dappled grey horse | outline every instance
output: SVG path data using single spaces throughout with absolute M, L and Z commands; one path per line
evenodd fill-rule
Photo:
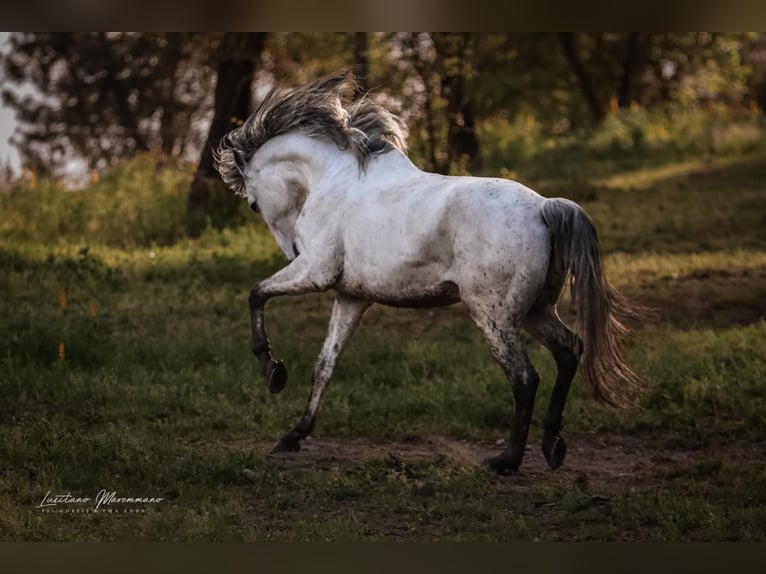
M 500 179 L 444 176 L 421 171 L 406 157 L 405 126 L 393 114 L 366 96 L 348 104 L 343 98 L 351 82 L 344 73 L 316 80 L 285 94 L 272 90 L 249 119 L 223 139 L 216 155 L 217 167 L 225 183 L 263 217 L 290 263 L 252 288 L 249 298 L 252 327 L 252 349 L 273 394 L 283 390 L 288 375 L 283 362 L 273 358 L 264 323 L 264 306 L 271 297 L 334 290 L 336 295 L 327 335 L 313 371 L 312 389 L 306 410 L 294 427 L 279 440 L 272 452 L 300 450 L 300 441 L 311 433 L 322 396 L 340 356 L 366 310 L 374 303 L 403 307 L 432 307 L 462 302 L 487 341 L 491 353 L 511 382 L 515 403 L 510 439 L 503 453 L 485 462 L 498 472 L 516 471 L 522 462 L 539 378 L 523 347 L 519 329 L 525 329 L 552 352 L 558 373 L 544 422 L 543 453 L 551 468 L 558 468 L 566 456 L 566 445 L 560 434 L 566 396 L 582 355 L 585 376 L 601 398 L 617 404 L 639 380 L 623 359 L 620 350 L 624 317 L 630 309 L 605 278 L 596 231 L 585 211 L 567 199 L 546 199 L 517 182 Z M 568 278 L 570 282 L 579 337 L 562 323 L 555 308 Z

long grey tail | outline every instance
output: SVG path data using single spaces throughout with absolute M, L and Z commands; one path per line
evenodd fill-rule
M 625 300 L 608 281 L 603 271 L 602 256 L 595 226 L 584 210 L 574 202 L 559 197 L 544 201 L 541 210 L 542 217 L 548 227 L 552 246 L 551 269 L 565 269 L 568 277 L 573 305 L 576 313 L 576 330 L 583 340 L 583 370 L 585 377 L 600 398 L 613 405 L 623 406 L 643 387 L 643 382 L 634 372 L 623 357 L 622 346 L 624 335 L 629 331 L 623 321 L 640 313 L 638 309 Z

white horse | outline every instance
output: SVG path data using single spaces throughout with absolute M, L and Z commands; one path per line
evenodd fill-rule
M 500 179 L 444 176 L 421 171 L 407 158 L 403 124 L 387 110 L 366 97 L 347 105 L 341 97 L 351 82 L 344 73 L 313 81 L 285 95 L 272 91 L 243 126 L 226 135 L 217 154 L 217 167 L 225 183 L 262 215 L 290 263 L 252 288 L 249 299 L 252 327 L 252 348 L 273 393 L 283 390 L 288 375 L 283 362 L 273 359 L 264 325 L 264 305 L 271 297 L 334 290 L 336 297 L 326 338 L 314 368 L 311 393 L 305 412 L 292 429 L 281 438 L 271 452 L 300 450 L 300 440 L 311 434 L 320 402 L 338 359 L 367 309 L 374 303 L 403 307 L 429 307 L 461 302 L 484 335 L 491 353 L 511 381 L 516 406 L 508 446 L 500 455 L 485 462 L 498 472 L 517 471 L 522 461 L 539 378 L 522 345 L 519 329 L 524 328 L 551 351 L 557 364 L 557 377 L 544 422 L 543 453 L 551 468 L 558 468 L 566 456 L 566 444 L 559 434 L 566 397 L 582 354 L 586 377 L 601 398 L 617 404 L 639 380 L 620 356 L 623 314 L 629 308 L 605 279 L 595 228 L 583 209 L 567 199 L 546 199 L 517 182 Z M 558 317 L 555 306 L 569 276 L 581 340 Z

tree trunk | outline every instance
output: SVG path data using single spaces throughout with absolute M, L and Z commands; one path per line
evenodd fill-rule
M 139 129 L 139 119 L 129 105 L 130 87 L 130 81 L 125 79 L 119 79 L 112 74 L 107 74 L 102 83 L 103 91 L 100 97 L 101 102 L 106 98 L 104 104 L 110 107 L 117 118 L 127 137 L 133 140 L 135 152 L 144 152 L 150 149 L 146 134 Z M 98 41 L 103 47 L 104 52 L 108 54 L 109 63 L 117 58 L 114 49 L 113 42 L 108 39 L 106 33 L 100 32 L 97 35 Z M 109 126 L 103 126 L 96 127 L 96 131 L 109 133 Z M 100 158 L 91 158 L 90 163 L 94 168 L 98 167 Z M 105 150 L 102 155 L 108 156 Z M 107 146 L 112 144 L 106 143 Z M 104 144 L 100 144 L 102 148 Z
M 172 68 L 172 73 L 163 87 L 165 91 L 163 95 L 164 103 L 161 116 L 161 127 L 160 131 L 161 137 L 161 150 L 163 154 L 168 157 L 172 155 L 176 140 L 176 113 L 175 98 L 176 76 L 178 65 L 178 60 L 176 60 Z
M 227 133 L 238 126 L 251 113 L 252 85 L 255 74 L 256 62 L 260 56 L 268 33 L 258 33 L 225 33 L 220 46 L 215 93 L 214 113 L 209 132 L 191 188 L 188 205 L 190 234 L 196 235 L 208 225 L 221 226 L 230 221 L 238 206 L 237 198 L 225 188 L 214 166 L 213 151 Z
M 432 85 L 431 78 L 434 70 L 432 64 L 427 58 L 421 57 L 419 46 L 420 41 L 418 33 L 410 33 L 403 37 L 403 45 L 410 58 L 410 64 L 419 77 L 423 85 L 424 95 L 423 111 L 426 134 L 426 150 L 427 162 L 423 169 L 434 172 L 438 170 L 437 158 L 436 129 L 433 105 L 434 92 Z
M 619 106 L 624 108 L 630 106 L 632 100 L 636 98 L 634 84 L 633 80 L 641 66 L 642 62 L 645 43 L 643 35 L 638 32 L 632 32 L 629 36 L 623 63 L 622 76 L 618 92 L 618 102 Z
M 442 95 L 447 101 L 448 141 L 447 165 L 442 167 L 441 171 L 445 171 L 467 159 L 469 168 L 477 168 L 481 163 L 480 147 L 475 128 L 475 119 L 470 101 L 465 92 L 465 50 L 469 37 L 468 33 L 461 34 L 446 33 L 431 35 L 438 57 L 442 79 L 441 83 Z
M 368 34 L 365 32 L 356 32 L 354 35 L 354 61 L 353 70 L 355 79 L 357 83 L 357 89 L 355 95 L 357 97 L 367 92 L 369 88 L 369 51 Z
M 605 117 L 605 110 L 596 93 L 587 70 L 580 58 L 577 48 L 576 39 L 573 33 L 569 32 L 560 33 L 564 54 L 576 79 L 594 122 L 599 122 Z

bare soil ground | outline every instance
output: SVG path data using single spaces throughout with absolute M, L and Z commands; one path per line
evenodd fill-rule
M 736 531 L 723 534 L 708 530 L 697 521 L 696 505 L 728 497 L 748 479 L 735 474 L 760 465 L 766 454 L 766 445 L 716 433 L 693 443 L 670 438 L 659 433 L 588 433 L 568 436 L 569 454 L 562 468 L 550 470 L 535 440 L 530 445 L 519 473 L 498 477 L 486 469 L 486 479 L 476 476 L 458 487 L 422 470 L 454 466 L 458 477 L 466 467 L 480 468 L 483 460 L 503 449 L 503 444 L 460 440 L 433 434 L 379 442 L 363 439 L 320 437 L 305 440 L 301 452 L 270 455 L 268 463 L 280 471 L 278 475 L 243 470 L 251 485 L 242 495 L 248 512 L 244 527 L 266 533 L 274 539 L 344 539 L 357 537 L 392 540 L 497 539 L 507 540 L 663 540 L 762 539 L 762 532 Z M 317 470 L 326 476 L 365 476 L 371 467 L 379 472 L 379 463 L 405 476 L 414 477 L 413 486 L 385 490 L 385 482 L 375 481 L 351 487 L 351 492 L 336 486 L 329 487 L 310 483 L 299 477 Z M 254 446 L 242 437 L 214 447 L 241 450 Z M 719 520 L 711 512 L 726 516 L 726 508 L 711 507 L 700 520 Z M 266 455 L 273 443 L 259 442 L 254 448 Z M 289 493 L 275 494 L 273 484 L 284 482 Z M 421 476 L 430 476 L 431 486 L 414 487 Z M 759 495 L 754 494 L 752 512 L 759 513 Z
M 707 462 L 736 463 L 766 457 L 766 445 L 759 443 L 746 443 L 739 439 L 728 440 L 719 436 L 692 447 L 679 445 L 662 436 L 644 435 L 594 434 L 567 437 L 568 453 L 566 461 L 560 469 L 553 471 L 549 468 L 538 445 L 530 442 L 520 472 L 509 479 L 520 486 L 541 481 L 562 485 L 581 481 L 585 476 L 591 485 L 607 491 L 619 491 L 638 485 L 661 484 L 663 477 L 669 477 L 693 465 Z M 428 435 L 397 442 L 390 441 L 376 442 L 365 439 L 308 438 L 298 453 L 282 453 L 268 457 L 274 464 L 284 469 L 353 467 L 369 461 L 393 458 L 404 463 L 424 463 L 443 462 L 465 465 L 480 466 L 483 460 L 498 453 L 505 444 L 458 440 L 438 435 Z M 273 444 L 264 442 L 259 444 L 260 452 L 267 453 Z

